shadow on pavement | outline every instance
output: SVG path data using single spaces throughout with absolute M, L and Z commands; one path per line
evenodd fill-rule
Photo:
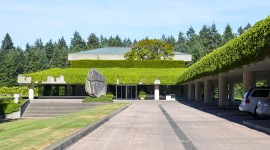
M 269 135 L 270 135 L 270 119 L 261 120 L 257 120 L 253 118 L 250 114 L 243 112 L 239 111 L 238 107 L 240 103 L 241 102 L 230 102 L 228 107 L 219 107 L 218 105 L 218 101 L 217 99 L 213 100 L 213 103 L 209 104 L 205 104 L 202 102 L 198 102 L 187 100 L 182 99 L 178 101 L 180 103 L 199 110 L 225 119 L 229 121 L 234 122 L 239 124 L 244 125 L 248 127 L 265 133 Z

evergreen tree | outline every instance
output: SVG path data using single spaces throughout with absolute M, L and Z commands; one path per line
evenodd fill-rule
M 102 47 L 108 47 L 109 46 L 108 41 L 108 40 L 105 36 L 104 38 L 102 34 L 100 37 L 101 48 Z
M 48 60 L 48 64 L 50 64 L 52 59 L 55 47 L 55 44 L 51 41 L 53 40 L 48 40 L 50 41 L 46 43 L 44 47 L 44 48 L 46 55 L 46 59 Z
M 12 40 L 9 34 L 7 33 L 2 41 L 1 50 L 4 51 L 11 49 L 14 49 L 15 47 L 14 48 Z
M 88 38 L 88 40 L 87 45 L 88 49 L 94 49 L 102 47 L 101 46 L 99 39 L 94 33 L 91 33 Z
M 120 47 L 124 46 L 123 45 L 121 38 L 117 35 L 116 34 L 114 46 Z
M 234 35 L 231 27 L 228 23 L 227 26 L 226 25 L 225 30 L 222 36 L 222 41 L 223 45 L 227 43 L 232 39 L 235 38 L 235 35 Z
M 240 26 L 237 31 L 238 31 L 238 35 L 239 35 L 243 34 L 245 30 L 241 27 L 243 26 Z
M 25 52 L 25 60 L 26 58 L 25 63 L 25 73 L 29 73 L 36 72 L 40 70 L 40 67 L 39 54 L 34 47 L 35 46 L 30 46 L 27 42 Z
M 87 49 L 85 41 L 83 40 L 79 33 L 80 32 L 75 31 L 74 35 L 73 33 L 73 38 L 71 39 L 70 48 L 71 52 L 77 52 L 82 51 Z
M 186 33 L 187 37 L 187 39 L 188 39 L 192 38 L 195 34 L 195 29 L 194 31 L 193 27 L 190 27 Z
M 183 32 L 179 32 L 178 37 L 178 39 L 176 43 L 176 49 L 175 47 L 176 51 L 177 51 L 185 53 L 187 53 L 186 39 Z
M 66 42 L 63 37 L 60 39 L 59 39 L 57 44 L 56 45 L 52 59 L 51 67 L 54 68 L 67 68 L 69 66 L 68 57 L 68 47 L 66 43 Z

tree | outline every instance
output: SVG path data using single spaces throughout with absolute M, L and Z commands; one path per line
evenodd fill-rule
M 94 33 L 91 33 L 88 38 L 87 45 L 88 49 L 93 49 L 100 48 L 101 47 L 99 39 Z
M 14 48 L 12 40 L 9 34 L 7 33 L 2 41 L 1 50 L 4 51 L 11 49 L 14 49 L 15 47 Z
M 238 35 L 239 35 L 243 34 L 245 30 L 241 27 L 243 26 L 240 26 L 237 31 L 238 31 Z
M 190 27 L 186 33 L 188 39 L 189 39 L 195 35 L 195 29 L 194 31 L 193 27 Z
M 77 52 L 82 51 L 88 48 L 86 48 L 86 44 L 85 42 L 80 35 L 79 32 L 75 31 L 74 35 L 73 33 L 73 38 L 71 40 L 70 46 L 70 50 L 73 52 Z
M 54 68 L 67 68 L 69 66 L 68 57 L 68 47 L 64 38 L 62 37 L 63 38 L 59 39 L 56 45 L 52 59 L 51 67 Z
M 131 38 L 124 38 L 123 42 L 123 46 L 126 47 L 131 47 L 132 43 L 130 39 Z
M 183 32 L 180 31 L 178 35 L 178 39 L 176 43 L 176 49 L 175 47 L 176 51 L 187 53 L 186 44 L 186 37 L 185 37 Z
M 171 59 L 173 55 L 174 47 L 164 41 L 162 41 L 155 39 L 153 40 L 146 39 L 142 40 L 132 46 L 131 51 L 125 54 L 125 58 L 129 60 L 154 60 L 167 59 Z
M 235 35 L 234 35 L 231 27 L 228 23 L 227 26 L 226 25 L 225 30 L 222 36 L 223 40 L 222 38 L 223 43 L 222 41 L 223 45 L 230 41 L 230 40 L 235 38 Z

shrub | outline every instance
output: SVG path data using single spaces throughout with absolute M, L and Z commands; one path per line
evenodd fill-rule
M 18 103 L 14 103 L 14 101 L 12 100 L 0 100 L 0 114 L 11 114 L 11 113 L 19 111 L 19 107 L 25 103 L 27 101 L 23 100 L 19 100 L 19 102 Z
M 146 97 L 146 92 L 142 91 L 139 91 L 139 96 L 137 96 L 141 99 L 145 99 Z
M 85 102 L 112 102 L 114 101 L 106 96 L 102 96 L 95 98 L 88 96 L 82 101 Z
M 109 92 L 105 95 L 109 98 L 112 99 L 114 96 L 112 92 Z
M 181 60 L 74 60 L 76 61 L 71 61 L 71 68 L 116 68 L 114 67 L 121 68 L 182 68 L 185 66 L 185 62 Z

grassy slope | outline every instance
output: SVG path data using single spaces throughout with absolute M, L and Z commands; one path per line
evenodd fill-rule
M 141 82 L 144 84 L 153 84 L 154 80 L 157 79 L 161 80 L 161 84 L 167 85 L 171 85 L 176 84 L 180 73 L 184 71 L 186 69 L 184 68 L 97 68 L 106 78 L 107 83 L 110 84 L 115 84 L 117 79 L 119 80 L 120 84 L 139 84 L 137 83 Z M 58 68 L 54 68 L 52 69 L 46 70 L 34 73 L 29 74 L 25 74 L 25 76 L 29 76 L 32 77 L 32 82 L 36 81 L 36 80 L 40 82 L 43 81 L 41 80 L 46 81 L 47 76 L 51 75 L 49 76 L 57 77 L 64 74 L 65 80 L 68 83 L 75 83 L 84 84 L 89 69 L 81 68 L 70 68 L 62 69 Z
M 0 124 L 0 150 L 31 149 L 41 149 L 57 141 L 74 132 L 79 130 L 84 127 L 95 122 L 117 110 L 125 106 L 125 103 L 113 103 L 115 104 L 110 104 L 98 106 L 94 108 L 75 113 L 65 115 L 60 117 L 49 119 L 36 119 L 38 120 L 30 119 L 20 120 L 12 122 L 4 123 Z

